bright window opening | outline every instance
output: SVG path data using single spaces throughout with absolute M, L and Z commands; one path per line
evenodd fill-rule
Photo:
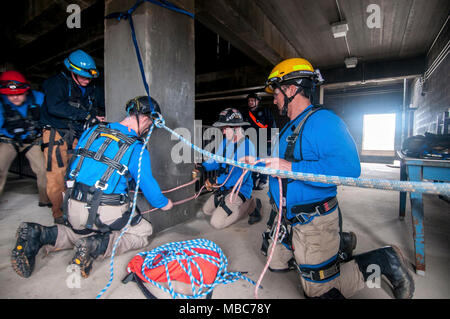
M 364 115 L 363 126 L 363 142 L 362 149 L 364 155 L 368 155 L 393 156 L 395 149 L 394 145 L 395 141 L 396 113 L 391 114 L 368 114 Z

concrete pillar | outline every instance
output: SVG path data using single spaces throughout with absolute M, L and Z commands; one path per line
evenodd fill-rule
M 173 129 L 183 127 L 194 133 L 195 59 L 194 30 L 194 19 L 147 2 L 139 7 L 132 15 L 151 96 L 159 102 L 167 125 Z M 105 21 L 105 92 L 107 121 L 112 122 L 123 120 L 125 113 L 124 106 L 128 99 L 146 93 L 142 82 L 128 20 L 119 21 L 110 19 Z M 171 158 L 171 149 L 178 141 L 172 140 L 167 130 L 155 129 L 149 144 L 153 175 L 164 190 L 183 184 L 191 180 L 192 164 L 175 164 Z M 170 212 L 157 211 L 151 214 L 150 218 L 156 232 L 189 219 L 195 215 L 194 202 L 174 207 Z M 105 2 L 105 15 L 115 12 L 123 12 L 135 5 L 135 0 L 114 1 L 110 0 Z M 191 186 L 168 196 L 173 202 L 192 196 L 195 188 Z M 176 2 L 189 12 L 194 12 L 194 0 L 181 0 Z M 141 199 L 138 203 L 139 208 L 144 211 L 150 208 L 147 202 Z

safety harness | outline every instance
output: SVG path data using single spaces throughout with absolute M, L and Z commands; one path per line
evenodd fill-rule
M 18 153 L 20 148 L 25 144 L 30 144 L 22 151 L 25 153 L 34 145 L 40 145 L 42 141 L 37 140 L 41 135 L 39 128 L 40 107 L 36 102 L 34 94 L 30 94 L 31 102 L 27 110 L 25 117 L 16 109 L 8 103 L 2 103 L 4 122 L 3 126 L 9 134 L 14 136 L 10 138 L 6 137 L 0 138 L 0 142 L 12 144 Z M 28 132 L 30 134 L 24 139 L 22 139 L 22 135 Z
M 141 139 L 137 137 L 129 136 L 123 134 L 119 131 L 110 128 L 102 124 L 94 128 L 87 140 L 86 144 L 75 151 L 69 167 L 78 159 L 76 166 L 72 171 L 68 170 L 67 183 L 68 188 L 64 200 L 63 216 L 67 224 L 71 227 L 68 218 L 68 200 L 71 199 L 86 203 L 89 213 L 87 222 L 84 230 L 77 230 L 72 228 L 74 232 L 83 235 L 95 232 L 99 232 L 104 233 L 122 229 L 126 224 L 130 216 L 130 211 L 128 210 L 118 219 L 109 225 L 102 223 L 99 217 L 98 210 L 100 205 L 119 206 L 130 202 L 130 194 L 105 194 L 104 192 L 108 189 L 114 190 L 119 182 L 120 176 L 124 176 L 127 180 L 128 190 L 132 189 L 131 182 L 132 179 L 127 166 L 121 162 L 125 162 L 128 164 L 132 150 L 132 145 Z M 107 165 L 107 167 L 101 178 L 92 185 L 87 185 L 77 181 L 77 177 L 82 169 L 86 157 Z M 105 152 L 112 143 L 118 143 L 118 150 L 113 159 L 105 156 Z M 89 149 L 93 143 L 100 138 L 106 138 L 96 152 Z M 138 224 L 142 217 L 139 213 L 132 221 L 133 225 Z M 117 173 L 118 175 L 115 181 L 112 179 L 113 173 Z M 96 231 L 93 226 L 97 227 Z
M 227 206 L 225 200 L 227 195 L 228 195 L 232 192 L 232 188 L 227 188 L 224 186 L 214 191 L 214 203 L 215 207 L 220 207 L 226 212 L 229 217 L 232 213 L 231 209 Z M 245 150 L 248 150 L 249 144 L 249 140 L 246 138 L 242 138 L 241 140 L 234 144 L 234 157 L 236 161 L 238 156 L 237 151 L 240 145 L 244 142 Z M 221 163 L 218 172 L 219 176 L 225 174 L 230 174 L 230 169 L 228 164 Z M 226 152 L 228 143 L 225 139 L 223 143 L 223 148 L 222 157 L 226 157 Z M 242 200 L 245 203 L 247 199 L 241 192 L 238 192 L 238 195 Z
M 289 249 L 293 250 L 292 241 L 292 227 L 298 224 L 303 225 L 310 223 L 316 217 L 325 215 L 338 208 L 339 216 L 340 235 L 342 232 L 342 218 L 336 197 L 331 197 L 319 202 L 291 207 L 292 218 L 287 218 L 287 193 L 288 185 L 294 180 L 282 179 L 283 196 L 282 209 L 282 224 L 280 229 L 278 238 L 274 238 L 274 230 L 276 226 L 272 219 L 271 225 L 267 224 L 271 229 L 267 231 L 263 234 L 263 245 L 261 250 L 263 254 L 267 255 L 268 239 L 276 240 L 284 245 Z M 342 255 L 341 248 L 337 254 L 323 263 L 316 265 L 298 265 L 298 271 L 305 280 L 321 283 L 332 280 L 340 275 L 340 262 L 346 257 Z M 324 109 L 319 105 L 314 105 L 307 113 L 291 135 L 286 138 L 287 143 L 284 159 L 291 162 L 299 162 L 303 160 L 302 147 L 302 137 L 305 124 L 310 117 L 317 112 Z M 300 160 L 294 157 L 295 146 L 299 139 L 300 146 Z M 274 212 L 279 211 L 276 204 L 271 196 L 270 201 L 273 207 Z M 285 131 L 292 126 L 287 126 L 280 134 L 281 137 Z
M 49 143 L 43 143 L 41 147 L 43 150 L 48 147 L 47 167 L 47 171 L 52 171 L 52 162 L 53 150 L 56 146 L 55 152 L 57 163 L 59 168 L 64 167 L 64 162 L 61 155 L 60 147 L 66 143 L 68 148 L 67 153 L 73 153 L 73 144 L 78 134 L 75 129 L 73 124 L 73 120 L 69 119 L 60 119 L 68 127 L 67 129 L 55 128 L 46 125 L 43 129 L 50 130 Z M 74 108 L 83 110 L 91 113 L 93 109 L 95 101 L 95 97 L 88 94 L 88 106 L 86 107 L 81 101 L 82 96 L 79 89 L 77 90 L 73 81 L 63 72 L 61 72 L 62 76 L 67 80 L 69 95 L 69 99 L 68 104 Z M 55 140 L 56 132 L 62 137 L 58 140 Z
M 95 101 L 95 96 L 87 95 L 88 100 L 88 105 L 86 106 L 82 103 L 81 102 L 82 95 L 80 94 L 80 90 L 78 89 L 77 91 L 74 81 L 67 76 L 64 72 L 61 72 L 61 73 L 67 81 L 68 85 L 69 93 L 69 99 L 68 104 L 77 109 L 79 109 L 84 110 L 89 112 L 92 111 L 93 106 Z M 92 85 L 95 91 L 95 84 L 92 84 Z

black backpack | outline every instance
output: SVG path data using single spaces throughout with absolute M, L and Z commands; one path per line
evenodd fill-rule
M 450 134 L 441 135 L 429 133 L 428 132 L 423 135 L 419 135 L 410 137 L 405 140 L 402 147 L 402 152 L 405 156 L 417 158 L 427 158 L 446 159 L 450 159 Z

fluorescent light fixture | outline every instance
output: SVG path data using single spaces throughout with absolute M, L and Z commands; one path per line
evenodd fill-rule
M 334 38 L 336 38 L 345 37 L 348 31 L 349 30 L 348 25 L 345 21 L 341 22 L 333 23 L 331 26 Z
M 356 67 L 358 63 L 358 59 L 356 57 L 352 57 L 350 58 L 346 58 L 344 61 L 347 68 L 354 68 Z

